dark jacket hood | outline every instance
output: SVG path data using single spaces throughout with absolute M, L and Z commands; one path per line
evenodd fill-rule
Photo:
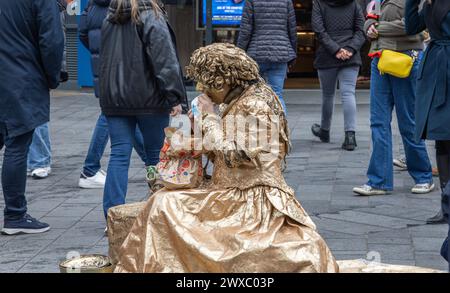
M 356 0 L 322 0 L 330 6 L 336 7 L 343 6 L 355 1 Z
M 111 1 L 112 0 L 93 0 L 93 2 L 99 6 L 106 7 L 110 5 Z
M 109 9 L 107 20 L 112 23 L 119 24 L 124 24 L 130 21 L 131 17 L 131 4 L 129 0 L 125 0 L 122 7 L 119 12 L 118 1 L 116 0 L 112 0 Z M 139 8 L 140 12 L 152 9 L 152 0 L 139 0 Z M 161 7 L 160 1 L 157 1 Z

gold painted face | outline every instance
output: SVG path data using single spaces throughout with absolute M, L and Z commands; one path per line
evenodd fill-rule
M 196 86 L 196 90 L 201 92 L 211 98 L 212 102 L 219 105 L 223 103 L 226 97 L 230 90 L 230 88 L 228 85 L 224 85 L 222 89 L 218 90 L 213 88 L 209 89 L 202 84 L 203 83 L 198 82 Z

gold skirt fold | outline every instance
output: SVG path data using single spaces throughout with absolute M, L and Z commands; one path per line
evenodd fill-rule
M 147 203 L 142 213 L 138 216 L 134 225 L 119 251 L 118 262 L 115 272 L 215 272 L 222 273 L 245 272 L 338 272 L 338 267 L 334 258 L 326 244 L 317 232 L 310 218 L 292 195 L 274 187 L 258 186 L 246 190 L 232 189 L 196 189 L 172 191 L 162 190 L 153 195 Z

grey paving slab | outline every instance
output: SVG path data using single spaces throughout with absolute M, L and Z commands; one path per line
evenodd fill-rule
M 73 226 L 83 218 L 81 216 L 67 217 L 62 216 L 60 217 L 52 217 L 47 216 L 40 218 L 41 219 L 39 220 L 47 223 L 50 224 L 52 228 L 63 229 L 67 229 Z
M 395 190 L 391 195 L 367 198 L 355 196 L 351 191 L 354 186 L 363 184 L 368 180 L 365 175 L 371 150 L 368 91 L 358 91 L 358 125 L 357 138 L 359 147 L 353 152 L 343 151 L 340 147 L 344 137 L 342 107 L 338 98 L 331 130 L 331 144 L 320 143 L 310 132 L 311 124 L 320 121 L 320 91 L 286 91 L 285 97 L 289 110 L 288 118 L 293 148 L 288 160 L 288 167 L 285 173 L 286 181 L 296 190 L 296 196 L 313 219 L 321 235 L 327 242 L 337 259 L 370 259 L 375 252 L 379 253 L 383 261 L 396 264 L 419 265 L 446 270 L 446 263 L 439 255 L 440 246 L 448 231 L 447 225 L 427 226 L 424 222 L 426 218 L 434 215 L 440 205 L 440 196 L 438 191 L 422 196 L 410 194 L 413 183 L 408 173 L 395 170 Z M 0 236 L 0 272 L 59 272 L 57 264 L 71 254 L 108 253 L 108 243 L 104 233 L 105 222 L 102 209 L 103 190 L 80 190 L 77 185 L 94 125 L 99 115 L 98 100 L 88 93 L 55 91 L 52 98 L 50 130 L 53 150 L 52 176 L 44 180 L 27 180 L 27 195 L 29 211 L 32 215 L 51 224 L 52 230 L 41 235 Z M 127 202 L 136 202 L 148 199 L 148 190 L 142 160 L 133 152 L 129 173 L 129 184 Z M 404 153 L 397 125 L 393 122 L 393 147 L 395 157 Z M 101 163 L 103 170 L 107 169 L 110 149 L 108 145 Z M 0 210 L 4 207 L 4 198 L 0 195 Z M 429 143 L 430 154 L 434 153 L 433 144 Z M 196 93 L 188 93 L 191 98 Z M 3 154 L 0 150 L 0 162 Z M 4 215 L 0 215 L 1 223 Z
M 409 229 L 412 236 L 413 237 L 422 237 L 439 238 L 443 239 L 448 233 L 448 226 L 444 224 L 440 224 L 442 225 L 424 225 L 420 226 L 412 227 Z
M 380 231 L 388 230 L 389 228 L 385 227 L 375 226 L 349 222 L 345 221 L 326 218 L 322 218 L 312 217 L 312 218 L 315 223 L 319 228 L 327 229 L 333 231 L 354 235 L 364 235 L 369 232 Z
M 380 254 L 382 259 L 385 258 L 399 260 L 414 260 L 414 249 L 412 244 L 395 244 L 397 245 L 389 244 L 376 244 L 368 243 L 368 250 L 375 252 Z
M 387 216 L 368 213 L 357 211 L 343 211 L 338 214 L 322 214 L 321 217 L 326 218 L 345 221 L 356 223 L 390 228 L 392 229 L 396 229 L 404 227 L 408 225 L 419 224 L 423 223 L 415 220 L 401 219 L 394 217 Z
M 439 252 L 442 246 L 443 241 L 442 237 L 435 238 L 427 237 L 412 237 L 413 244 L 416 252 L 427 252 L 432 253 Z
M 415 262 L 417 266 L 428 267 L 433 267 L 433 268 L 448 272 L 449 267 L 447 262 L 437 253 L 416 253 L 415 256 Z
M 333 252 L 342 251 L 366 251 L 367 249 L 367 241 L 366 239 L 358 238 L 328 238 L 327 236 L 326 240 L 327 244 L 329 247 Z

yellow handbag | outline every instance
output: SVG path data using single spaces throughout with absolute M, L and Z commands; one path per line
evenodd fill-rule
M 400 78 L 405 78 L 409 77 L 415 61 L 417 57 L 417 52 L 413 50 L 413 57 L 403 53 L 390 50 L 383 50 L 380 57 L 378 65 L 378 69 L 381 74 L 388 74 Z

